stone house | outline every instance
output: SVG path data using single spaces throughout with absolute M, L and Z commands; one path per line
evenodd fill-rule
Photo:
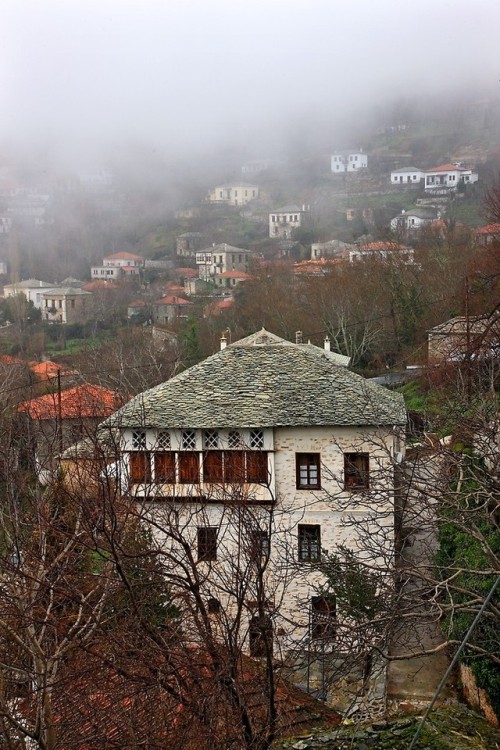
M 58 464 L 56 457 L 74 443 L 84 438 L 95 439 L 96 430 L 99 423 L 122 405 L 123 401 L 116 392 L 99 386 L 85 384 L 63 390 L 59 390 L 29 400 L 18 407 L 18 416 L 23 428 L 21 433 L 32 455 L 39 481 L 45 484 Z
M 459 362 L 469 357 L 476 359 L 498 358 L 500 354 L 500 316 L 494 314 L 489 316 L 459 316 L 448 320 L 434 327 L 428 331 L 428 361 L 434 363 Z
M 251 251 L 224 243 L 220 243 L 211 247 L 207 248 L 196 253 L 196 262 L 198 269 L 200 278 L 207 281 L 212 280 L 214 281 L 223 274 L 230 272 L 240 272 L 247 273 L 249 268 L 249 262 L 252 255 Z
M 403 234 L 410 234 L 416 232 L 440 218 L 440 212 L 430 207 L 428 208 L 415 208 L 404 210 L 390 221 L 391 230 Z
M 91 301 L 93 296 L 92 292 L 76 287 L 55 287 L 44 291 L 42 295 L 42 318 L 48 322 L 66 324 L 79 323 L 88 319 L 92 312 L 92 308 Z
M 180 318 L 187 317 L 189 309 L 191 308 L 193 303 L 183 297 L 172 295 L 167 295 L 153 302 L 152 309 L 153 323 L 156 325 L 165 326 L 170 324 Z
M 271 626 L 276 653 L 289 654 L 298 646 L 313 649 L 319 638 L 325 650 L 333 649 L 336 623 L 344 618 L 332 597 L 321 596 L 322 576 L 315 567 L 324 551 L 333 551 L 341 544 L 358 551 L 360 529 L 384 539 L 384 552 L 392 555 L 395 493 L 394 466 L 403 457 L 406 414 L 402 396 L 369 382 L 346 369 L 349 359 L 330 351 L 327 340 L 324 349 L 308 344 L 294 344 L 263 330 L 225 347 L 207 359 L 137 397 L 109 418 L 101 427 L 120 432 L 118 474 L 123 493 L 134 499 L 146 520 L 154 520 L 154 538 L 159 547 L 167 543 L 161 527 L 174 519 L 201 570 L 205 595 L 231 612 L 233 595 L 223 581 L 224 574 L 240 575 L 236 562 L 255 541 L 258 556 L 265 556 L 269 607 L 274 606 Z M 253 599 L 245 600 L 250 654 L 256 645 L 252 638 Z M 347 522 L 351 514 L 357 518 L 354 525 Z
M 307 216 L 310 208 L 304 205 L 300 207 L 295 204 L 291 204 L 282 207 L 274 211 L 269 213 L 269 237 L 289 240 L 293 238 L 293 231 L 304 225 Z

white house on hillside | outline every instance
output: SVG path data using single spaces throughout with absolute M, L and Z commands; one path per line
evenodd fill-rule
M 44 302 L 43 294 L 46 290 L 53 289 L 55 285 L 53 284 L 36 279 L 30 279 L 22 281 L 4 285 L 4 298 L 7 298 L 22 294 L 38 309 L 42 309 Z
M 331 173 L 338 174 L 349 172 L 354 172 L 368 167 L 368 155 L 361 149 L 356 151 L 352 150 L 340 151 L 331 155 Z
M 199 272 L 199 278 L 206 280 L 212 280 L 216 282 L 218 277 L 229 272 L 240 272 L 247 273 L 249 266 L 249 261 L 252 255 L 251 251 L 233 246 L 226 243 L 222 243 L 196 252 L 196 262 Z
M 304 205 L 301 207 L 295 204 L 290 204 L 277 209 L 269 214 L 269 238 L 292 239 L 292 234 L 294 230 L 302 226 L 309 211 L 309 207 Z
M 232 206 L 242 206 L 259 197 L 259 189 L 257 185 L 240 182 L 235 183 L 220 185 L 213 188 L 209 193 L 207 197 L 208 202 L 214 204 L 224 204 Z
M 424 180 L 425 174 L 424 170 L 410 166 L 392 171 L 391 174 L 391 184 L 396 185 L 413 185 L 419 187 L 420 182 Z
M 266 610 L 277 659 L 298 645 L 310 649 L 320 642 L 323 652 L 332 652 L 337 627 L 349 627 L 347 615 L 336 604 L 334 595 L 321 594 L 323 579 L 316 567 L 325 551 L 333 552 L 342 544 L 359 553 L 362 533 L 382 544 L 380 555 L 392 558 L 395 497 L 394 466 L 402 460 L 406 417 L 403 396 L 371 383 L 347 369 L 348 358 L 319 347 L 287 341 L 263 330 L 228 346 L 207 359 L 154 388 L 137 396 L 103 424 L 103 429 L 117 430 L 120 435 L 119 474 L 123 492 L 135 502 L 145 521 L 152 521 L 155 544 L 172 560 L 174 556 L 197 567 L 202 592 L 216 613 L 221 610 L 230 618 L 235 605 L 235 581 L 249 581 L 241 605 L 248 624 L 248 649 L 255 654 L 259 642 L 253 636 L 257 592 L 252 589 L 253 572 L 265 561 Z
M 414 208 L 403 211 L 391 220 L 390 225 L 393 231 L 405 234 L 415 232 L 427 225 L 440 218 L 440 212 L 435 209 L 430 208 Z
M 472 184 L 478 181 L 478 174 L 458 164 L 446 164 L 425 170 L 425 181 L 424 186 L 426 191 L 432 191 L 438 193 L 444 193 L 452 191 L 456 191 L 460 184 Z
M 102 266 L 91 267 L 91 279 L 115 280 L 140 274 L 141 269 L 144 267 L 145 261 L 143 257 L 129 252 L 121 251 L 103 258 Z

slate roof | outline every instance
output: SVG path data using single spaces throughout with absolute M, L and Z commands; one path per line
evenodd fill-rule
M 403 397 L 373 384 L 336 363 L 338 355 L 308 344 L 295 345 L 263 330 L 237 342 L 169 380 L 137 396 L 105 422 L 105 426 L 191 429 L 258 428 L 278 426 L 332 426 L 405 424 L 406 418 Z

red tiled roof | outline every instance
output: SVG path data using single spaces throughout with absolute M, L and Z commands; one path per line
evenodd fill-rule
M 18 411 L 27 413 L 31 418 L 39 420 L 60 418 L 65 419 L 73 419 L 89 417 L 105 418 L 123 405 L 123 401 L 116 392 L 99 386 L 85 384 L 61 392 L 59 405 L 59 393 L 52 393 L 27 401 L 19 407 Z
M 175 276 L 181 276 L 187 278 L 192 278 L 199 277 L 199 273 L 197 269 L 189 268 L 190 267 L 183 268 L 185 267 L 180 267 L 174 270 Z
M 57 377 L 59 372 L 61 376 L 65 376 L 73 374 L 77 374 L 77 371 L 72 371 L 57 363 L 52 361 L 44 361 L 46 362 L 37 363 L 30 366 L 31 371 L 41 380 L 44 381 Z
M 439 172 L 460 171 L 469 171 L 464 168 L 456 166 L 455 164 L 446 164 L 424 170 L 426 173 L 433 172 Z
M 381 251 L 395 251 L 408 250 L 409 248 L 398 243 L 382 241 L 372 242 L 358 246 L 360 250 Z
M 492 223 L 485 225 L 476 229 L 475 233 L 479 235 L 487 235 L 500 234 L 500 223 Z
M 136 300 L 128 304 L 128 308 L 141 308 L 146 306 L 146 303 L 142 300 Z
M 185 305 L 189 305 L 193 303 L 183 298 L 175 296 L 169 295 L 158 300 L 153 304 L 158 305 L 181 305 L 179 306 Z
M 105 289 L 118 289 L 119 285 L 115 281 L 111 280 L 101 280 L 97 279 L 89 282 L 82 286 L 83 291 L 93 291 Z

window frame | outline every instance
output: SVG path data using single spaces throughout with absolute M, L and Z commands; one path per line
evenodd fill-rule
M 151 453 L 148 451 L 129 451 L 129 479 L 132 484 L 140 484 L 151 483 L 152 479 L 151 462 Z
M 365 491 L 370 489 L 370 454 L 367 452 L 344 452 L 344 489 L 347 491 Z M 364 464 L 361 466 L 357 466 L 357 463 Z
M 217 560 L 217 542 L 218 528 L 211 526 L 199 526 L 197 529 L 197 560 L 203 562 L 213 562 Z
M 321 454 L 316 452 L 310 452 L 306 453 L 300 452 L 302 453 L 296 453 L 296 488 L 302 490 L 321 489 Z M 303 482 L 302 479 L 302 470 L 305 466 L 307 474 L 307 481 Z M 316 481 L 311 481 L 311 468 L 316 469 Z
M 331 594 L 329 595 L 319 595 L 311 597 L 310 604 L 310 623 L 309 632 L 311 640 L 328 640 L 333 641 L 336 636 L 337 623 L 336 600 L 335 595 Z
M 297 531 L 298 550 L 297 555 L 298 561 L 306 563 L 317 562 L 321 561 L 321 525 L 317 524 L 298 524 Z

